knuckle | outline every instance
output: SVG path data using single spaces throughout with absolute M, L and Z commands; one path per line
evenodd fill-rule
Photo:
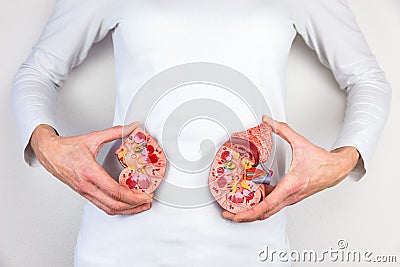
M 280 127 L 285 128 L 289 128 L 289 125 L 285 122 L 276 122 L 278 123 Z
M 84 179 L 79 179 L 79 180 L 75 182 L 76 191 L 82 195 L 90 195 L 90 193 L 92 193 L 90 189 L 91 187 L 89 183 Z
M 295 185 L 295 186 L 290 187 L 287 191 L 286 194 L 286 198 L 291 197 L 297 195 L 300 190 L 300 187 Z
M 111 129 L 116 132 L 118 132 L 116 133 L 122 132 L 123 128 L 124 127 L 120 125 L 116 125 L 111 128 Z
M 285 192 L 286 196 L 290 196 L 295 195 L 299 193 L 305 191 L 308 186 L 309 181 L 307 179 L 303 178 L 304 179 L 299 179 L 295 180 L 289 184 L 287 186 Z
M 288 195 L 291 195 L 296 193 L 300 191 L 301 191 L 304 186 L 303 187 L 303 183 L 297 183 L 295 184 L 291 187 L 289 189 Z
M 263 213 L 258 209 L 253 208 L 249 210 L 249 217 L 252 218 L 259 218 Z
M 122 200 L 122 193 L 120 189 L 119 189 L 115 190 L 115 191 L 111 193 L 111 197 L 116 200 L 118 201 Z
M 123 210 L 123 208 L 121 204 L 111 204 L 110 206 L 110 210 L 115 213 L 119 212 Z
M 295 188 L 296 192 L 301 192 L 305 191 L 308 187 L 310 182 L 309 178 L 308 178 L 303 181 L 299 181 L 299 182 L 295 184 Z
M 288 204 L 292 205 L 301 201 L 304 197 L 301 195 L 296 195 L 291 202 L 291 203 Z
M 89 193 L 89 188 L 88 184 L 84 181 L 80 180 L 79 182 L 78 180 L 77 187 L 76 185 L 78 193 L 82 194 L 83 195 L 88 195 Z
M 277 199 L 272 199 L 269 201 L 269 205 L 266 211 L 267 212 L 271 211 L 272 210 L 276 207 L 278 206 L 279 202 Z
M 83 164 L 80 167 L 79 165 L 78 172 L 80 176 L 90 180 L 91 176 L 92 176 L 92 172 L 89 167 Z

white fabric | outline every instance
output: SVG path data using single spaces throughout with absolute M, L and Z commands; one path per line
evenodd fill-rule
M 13 85 L 13 101 L 26 161 L 31 165 L 35 163 L 35 158 L 29 146 L 29 139 L 35 127 L 42 123 L 57 127 L 54 119 L 57 90 L 67 78 L 70 71 L 84 60 L 92 44 L 104 38 L 111 30 L 115 52 L 116 82 L 116 106 L 114 124 L 124 124 L 130 102 L 144 82 L 163 70 L 185 63 L 198 62 L 218 63 L 234 69 L 248 77 L 257 87 L 269 105 L 271 115 L 278 120 L 285 121 L 284 99 L 285 71 L 288 56 L 293 39 L 298 32 L 310 47 L 315 50 L 321 62 L 331 69 L 340 87 L 348 93 L 346 113 L 342 131 L 333 147 L 355 146 L 363 157 L 352 175 L 357 180 L 364 175 L 387 115 L 390 102 L 391 89 L 360 31 L 345 1 L 337 0 L 196 1 L 192 0 L 179 1 L 73 0 L 59 0 L 39 40 L 17 74 Z M 217 204 L 191 209 L 174 208 L 156 201 L 151 210 L 137 215 L 109 217 L 89 203 L 86 207 L 76 249 L 75 262 L 77 266 L 232 266 L 247 264 L 248 266 L 267 265 L 257 260 L 257 252 L 266 245 L 273 249 L 287 249 L 284 212 L 280 212 L 271 219 L 252 223 L 238 224 L 222 219 Z M 200 90 L 187 89 L 156 106 L 160 115 L 185 101 L 205 96 L 220 99 L 207 93 L 212 87 L 206 85 Z M 209 134 L 208 127 L 194 124 L 188 128 L 181 144 L 182 154 L 194 159 L 200 155 L 190 145 Z M 175 184 L 188 186 L 206 182 L 209 172 L 205 171 L 192 176 L 171 166 L 165 179 Z M 276 179 L 282 176 L 284 169 L 284 153 L 282 141 L 278 141 L 275 160 L 272 164 Z M 146 126 L 156 139 L 161 139 L 163 116 L 150 116 Z M 243 109 L 237 108 L 247 126 L 252 126 L 257 122 Z M 226 136 L 218 133 L 211 138 L 221 145 Z M 226 97 L 229 106 L 238 107 L 240 101 Z M 163 187 L 156 191 L 162 196 Z

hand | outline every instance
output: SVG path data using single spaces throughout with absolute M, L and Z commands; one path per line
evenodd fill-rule
M 261 203 L 246 211 L 235 214 L 223 210 L 223 216 L 228 219 L 239 222 L 249 222 L 257 220 L 263 220 L 273 215 L 285 207 L 296 203 L 318 192 L 335 185 L 342 181 L 356 165 L 359 158 L 359 152 L 353 147 L 343 147 L 330 152 L 313 144 L 296 132 L 285 123 L 275 121 L 267 116 L 263 116 L 263 121 L 271 124 L 274 132 L 285 140 L 290 144 L 292 151 L 292 158 L 291 165 L 288 172 L 281 180 L 274 189 Z
M 32 134 L 30 144 L 36 155 L 39 161 L 50 173 L 105 212 L 110 215 L 125 214 L 132 214 L 144 211 L 151 207 L 152 196 L 145 193 L 136 193 L 117 183 L 96 161 L 96 156 L 100 149 L 105 143 L 121 138 L 130 134 L 138 126 L 137 122 L 124 127 L 119 126 L 78 136 L 66 137 L 62 137 L 58 136 L 53 128 L 47 125 L 41 125 L 37 126 Z

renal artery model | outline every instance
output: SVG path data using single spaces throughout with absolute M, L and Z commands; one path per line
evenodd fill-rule
M 272 176 L 272 171 L 257 168 L 260 162 L 266 162 L 271 155 L 272 147 L 272 130 L 270 125 L 265 122 L 260 125 L 242 132 L 235 133 L 231 136 L 230 140 L 223 144 L 217 153 L 211 167 L 209 178 L 209 187 L 212 194 L 219 204 L 226 210 L 233 213 L 246 210 L 259 203 L 266 195 L 266 189 L 264 184 L 257 184 L 251 180 L 258 178 L 267 178 Z
M 115 153 L 121 163 L 124 167 L 119 176 L 119 183 L 124 186 L 125 186 L 134 191 L 142 191 L 148 193 L 154 192 L 161 182 L 166 170 L 166 158 L 164 153 L 154 138 L 147 133 L 142 128 L 138 127 L 127 137 Z

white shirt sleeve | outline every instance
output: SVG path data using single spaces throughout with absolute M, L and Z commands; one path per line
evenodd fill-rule
M 369 47 L 345 0 L 291 0 L 291 11 L 293 24 L 308 46 L 315 51 L 321 63 L 332 70 L 333 74 L 341 89 L 347 93 L 347 97 L 345 115 L 341 133 L 332 148 L 333 149 L 345 146 L 354 146 L 359 152 L 361 157 L 356 167 L 350 174 L 353 179 L 358 180 L 365 175 L 369 165 L 380 134 L 387 118 L 391 97 L 391 88 Z
M 105 0 L 59 0 L 38 41 L 33 47 L 31 52 L 16 74 L 13 85 L 13 108 L 16 119 L 21 141 L 23 145 L 25 161 L 30 165 L 37 165 L 37 160 L 29 144 L 31 135 L 36 126 L 40 124 L 47 124 L 56 129 L 55 115 L 57 91 L 67 78 L 72 68 L 76 67 L 85 59 L 92 44 L 104 38 L 109 30 L 103 18 L 106 9 Z

